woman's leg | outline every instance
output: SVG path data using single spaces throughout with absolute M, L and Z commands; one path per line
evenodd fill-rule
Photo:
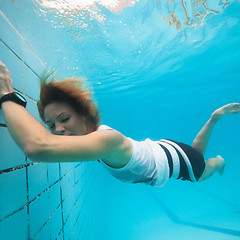
M 199 181 L 203 181 L 209 178 L 213 175 L 214 172 L 218 171 L 220 175 L 222 175 L 224 171 L 225 166 L 225 162 L 223 158 L 222 157 L 218 155 L 216 158 L 211 158 L 206 161 L 205 162 L 205 167 L 204 171 L 202 175 L 198 180 Z
M 234 114 L 240 112 L 240 104 L 238 103 L 232 103 L 227 105 L 226 105 L 218 109 L 213 113 L 211 117 L 198 134 L 194 140 L 193 143 L 192 147 L 194 148 L 203 154 L 205 153 L 207 146 L 209 140 L 213 129 L 218 120 L 223 116 Z M 203 175 L 200 177 L 199 181 L 202 181 L 210 177 L 215 171 L 219 171 L 220 174 L 222 174 L 224 169 L 225 163 L 224 159 L 219 156 L 215 157 L 217 158 L 212 158 L 207 161 Z

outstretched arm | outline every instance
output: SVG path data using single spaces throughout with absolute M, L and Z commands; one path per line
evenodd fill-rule
M 240 112 L 240 104 L 238 103 L 231 103 L 220 108 L 213 112 L 212 116 L 211 117 L 204 126 L 198 134 L 194 140 L 192 146 L 203 154 L 205 153 L 207 146 L 209 140 L 213 129 L 215 125 L 221 117 L 228 115 L 234 114 Z

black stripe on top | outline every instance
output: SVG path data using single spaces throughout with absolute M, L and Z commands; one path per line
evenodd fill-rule
M 197 181 L 200 178 L 204 171 L 205 167 L 205 163 L 203 155 L 198 151 L 189 145 L 171 140 L 169 140 L 175 143 L 184 151 L 188 158 L 191 164 L 193 171 L 194 175 Z
M 190 145 L 179 142 L 173 140 L 167 139 L 167 140 L 172 142 L 176 144 L 184 151 L 188 158 L 190 162 L 196 181 L 197 180 L 200 178 L 204 171 L 205 167 L 205 163 L 204 159 L 203 154 L 198 151 L 192 147 Z M 179 151 L 175 148 L 179 157 L 180 161 L 180 173 L 178 179 L 191 181 L 192 182 L 193 181 L 190 177 L 189 175 L 188 168 L 183 157 Z M 173 147 L 172 144 L 168 143 L 169 144 Z M 165 142 L 164 140 L 163 138 L 163 142 Z
M 176 147 L 172 144 L 168 142 L 165 142 L 163 139 L 163 142 L 168 144 L 174 148 L 177 153 L 179 159 L 180 169 L 179 174 L 177 179 L 181 179 L 183 181 L 191 181 L 192 183 L 192 179 L 190 178 L 188 168 L 186 163 L 182 155 Z M 165 139 L 167 140 L 177 144 L 178 146 L 182 148 L 179 144 L 179 143 L 170 139 Z M 184 150 L 185 149 L 181 149 L 185 152 L 185 154 L 188 156 Z
M 160 143 L 158 143 L 162 148 L 164 151 L 167 157 L 169 166 L 169 178 L 171 178 L 173 173 L 173 162 L 172 157 L 168 149 Z
M 184 181 L 186 180 L 191 181 L 192 181 L 189 175 L 188 168 L 184 159 L 180 152 L 175 148 L 175 150 L 176 150 L 179 157 L 180 163 L 180 170 L 179 177 L 176 179 L 180 179 Z
M 186 163 L 182 155 L 179 151 L 179 150 L 174 147 L 176 146 L 174 146 L 168 142 L 162 141 L 167 144 L 168 144 L 174 148 L 177 153 L 178 157 L 179 157 L 180 169 L 179 175 L 177 179 L 180 179 L 184 181 L 186 180 L 191 181 L 193 180 L 190 178 L 188 168 Z M 169 167 L 171 172 L 169 179 L 172 175 L 173 171 L 173 162 L 172 157 L 169 151 L 167 150 L 166 152 L 166 146 L 164 149 L 162 145 L 161 146 L 164 150 L 168 158 Z M 167 139 L 168 140 L 173 142 L 179 145 L 177 142 Z M 168 151 L 168 155 L 167 153 Z M 170 154 L 170 158 L 169 156 Z

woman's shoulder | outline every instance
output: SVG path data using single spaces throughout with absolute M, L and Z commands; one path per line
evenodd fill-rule
M 109 154 L 103 158 L 102 159 L 106 164 L 114 168 L 118 168 L 122 167 L 131 159 L 132 153 L 132 145 L 128 138 L 126 138 L 123 134 L 116 130 L 106 125 L 100 125 L 95 133 L 95 136 L 101 138 L 101 143 L 105 145 L 106 148 L 111 149 L 110 154 Z M 101 131 L 103 130 L 113 130 L 111 131 Z
M 97 131 L 106 130 L 112 130 L 114 129 L 106 125 L 100 125 L 97 129 Z
M 97 137 L 101 137 L 101 138 L 106 140 L 107 144 L 111 143 L 112 144 L 116 143 L 117 144 L 121 144 L 127 140 L 127 138 L 120 132 L 106 125 L 100 125 L 95 132 L 94 136 L 95 135 Z M 112 131 L 107 131 L 110 130 Z

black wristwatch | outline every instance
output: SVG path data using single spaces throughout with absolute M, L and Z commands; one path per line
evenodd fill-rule
M 1 96 L 0 103 L 0 110 L 1 108 L 2 103 L 8 101 L 12 101 L 18 104 L 24 106 L 22 107 L 26 107 L 27 102 L 24 96 L 23 96 L 17 92 L 14 92 L 7 94 L 2 97 Z

